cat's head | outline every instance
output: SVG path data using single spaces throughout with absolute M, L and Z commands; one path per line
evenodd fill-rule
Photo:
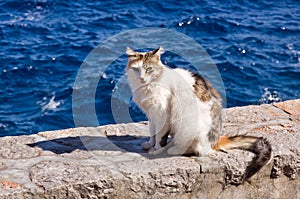
M 138 52 L 134 51 L 128 47 L 127 46 L 126 53 L 128 56 L 128 64 L 126 69 L 127 73 L 130 69 L 135 75 L 136 80 L 142 84 L 146 84 L 152 82 L 156 80 L 161 76 L 163 69 L 163 64 L 161 63 L 160 56 L 164 53 L 164 49 L 161 47 L 155 50 L 147 52 Z

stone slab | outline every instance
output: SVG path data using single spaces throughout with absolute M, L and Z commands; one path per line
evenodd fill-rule
M 82 127 L 57 131 L 41 132 L 35 135 L 25 136 L 9 136 L 0 138 L 0 198 L 155 198 L 300 198 L 300 185 L 299 181 L 300 167 L 300 137 L 299 108 L 300 100 L 292 100 L 271 105 L 251 106 L 230 108 L 224 110 L 224 122 L 223 133 L 243 133 L 266 137 L 272 145 L 273 151 L 273 159 L 268 165 L 248 181 L 238 186 L 242 175 L 253 154 L 244 151 L 234 150 L 227 153 L 218 152 L 208 157 L 167 156 L 163 155 L 154 157 L 149 155 L 139 145 L 148 138 L 148 131 L 147 122 L 111 125 L 96 127 Z

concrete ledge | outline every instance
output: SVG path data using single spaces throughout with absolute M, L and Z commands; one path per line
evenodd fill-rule
M 210 157 L 151 157 L 139 146 L 148 136 L 146 123 L 139 123 L 110 125 L 92 128 L 78 128 L 48 132 L 42 132 L 35 135 L 0 138 L 0 198 L 139 198 L 281 198 L 300 198 L 300 185 L 299 181 L 300 167 L 300 100 L 292 100 L 269 105 L 238 107 L 225 109 L 224 133 L 246 133 L 266 137 L 271 143 L 273 147 L 273 160 L 249 181 L 237 186 L 232 184 L 239 184 L 241 175 L 252 157 L 251 153 L 235 150 L 228 153 L 217 153 Z

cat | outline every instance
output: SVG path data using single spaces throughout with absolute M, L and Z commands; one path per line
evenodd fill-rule
M 232 136 L 226 135 L 221 136 L 222 117 L 221 114 L 222 108 L 220 96 L 210 83 L 201 76 L 197 74 L 181 68 L 172 69 L 165 65 L 161 61 L 161 56 L 164 52 L 163 47 L 147 52 L 137 52 L 127 47 L 126 52 L 128 59 L 128 63 L 125 70 L 133 96 L 133 100 L 142 110 L 146 115 L 149 121 L 149 127 L 150 137 L 149 141 L 142 143 L 142 147 L 150 153 L 158 154 L 168 145 L 168 137 L 171 137 L 172 146 L 167 148 L 167 153 L 171 155 L 178 155 L 194 153 L 197 156 L 206 156 L 213 151 L 226 151 L 232 149 L 237 149 L 246 150 L 252 152 L 256 155 L 248 166 L 244 175 L 245 180 L 251 177 L 270 161 L 272 154 L 272 149 L 270 144 L 265 138 L 245 135 L 236 135 Z

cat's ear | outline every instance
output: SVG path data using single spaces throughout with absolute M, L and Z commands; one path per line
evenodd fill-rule
M 126 49 L 126 54 L 129 56 L 135 55 L 137 53 L 130 48 L 128 46 Z
M 163 47 L 159 47 L 159 48 L 152 51 L 150 53 L 152 56 L 151 60 L 154 62 L 156 62 L 160 61 L 161 55 L 162 53 L 163 55 L 164 51 Z
M 164 53 L 165 52 L 162 46 L 160 46 L 160 47 L 152 51 L 152 55 L 160 55 Z

